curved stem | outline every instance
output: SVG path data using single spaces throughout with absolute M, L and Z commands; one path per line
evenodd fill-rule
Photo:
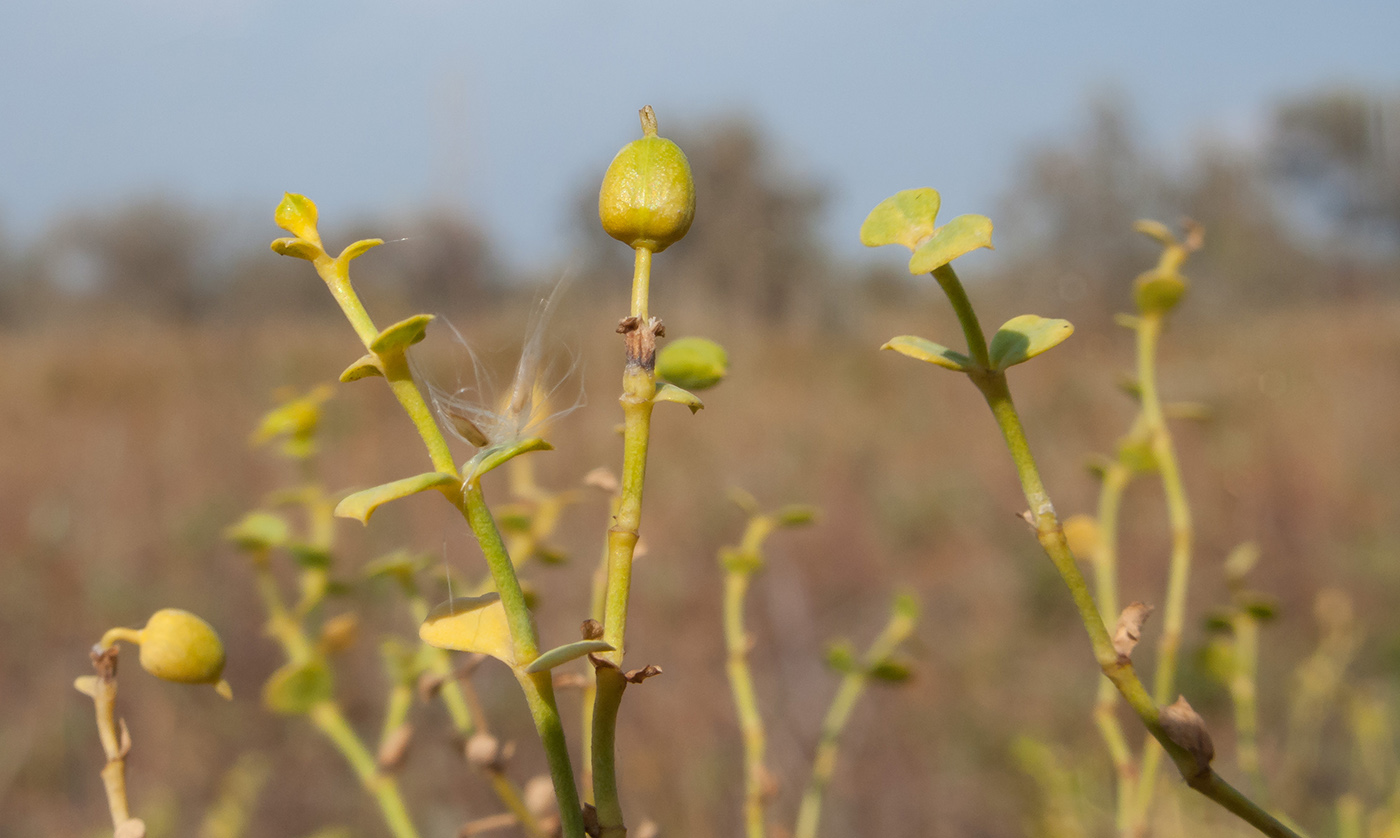
M 100 773 L 104 785 L 114 832 L 131 819 L 125 783 L 125 757 L 130 744 L 123 737 L 124 728 L 118 721 L 115 713 L 116 683 L 118 649 L 105 641 L 93 649 L 91 656 L 95 672 L 92 695 L 99 738 L 107 761 Z

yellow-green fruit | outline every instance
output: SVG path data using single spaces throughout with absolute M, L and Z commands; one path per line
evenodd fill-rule
M 656 359 L 656 373 L 663 380 L 687 390 L 702 390 L 719 383 L 727 373 L 728 360 L 726 351 L 717 342 L 701 337 L 684 337 L 667 344 L 658 353 Z
M 145 627 L 139 633 L 141 666 L 155 676 L 175 682 L 219 684 L 225 663 L 224 646 L 213 628 L 198 616 L 183 610 L 170 608 L 161 610 L 152 615 Z
M 655 118 L 649 106 L 641 112 L 645 137 L 626 145 L 614 158 L 605 175 L 599 195 L 599 214 L 604 230 L 611 236 L 634 248 L 645 248 L 654 253 L 660 252 L 685 236 L 693 221 L 695 204 L 693 180 L 688 160 L 675 142 L 657 136 Z

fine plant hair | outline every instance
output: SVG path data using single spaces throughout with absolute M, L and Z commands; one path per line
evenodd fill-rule
M 585 404 L 580 357 L 571 351 L 564 359 L 557 353 L 549 353 L 546 346 L 550 323 L 574 277 L 574 271 L 565 271 L 548 296 L 537 300 L 530 313 L 513 378 L 506 390 L 499 389 L 489 368 L 453 324 L 437 317 L 452 334 L 458 353 L 467 355 L 471 369 L 471 382 L 463 384 L 459 377 L 456 388 L 450 391 L 437 384 L 411 354 L 410 364 L 416 378 L 428 393 L 434 408 L 451 434 L 458 439 L 479 448 L 537 436 L 552 424 Z

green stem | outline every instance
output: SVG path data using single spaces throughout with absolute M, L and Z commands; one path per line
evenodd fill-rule
M 326 735 L 349 763 L 366 789 L 375 797 L 386 823 L 396 838 L 417 838 L 418 834 L 405 807 L 394 778 L 381 773 L 375 759 L 345 719 L 334 698 L 314 704 L 309 714 L 312 723 Z M 258 590 L 268 615 L 267 631 L 279 644 L 291 662 L 305 662 L 315 654 L 314 645 L 307 636 L 301 623 L 293 617 L 282 598 L 263 551 L 254 557 Z
M 516 677 L 525 693 L 532 718 L 545 751 L 558 806 L 563 838 L 584 838 L 585 833 L 581 805 L 561 718 L 555 698 L 551 670 L 529 675 L 519 670 Z
M 1135 673 L 1129 659 L 1119 659 L 1088 586 L 1067 545 L 1052 504 L 1041 479 L 1003 373 L 981 369 L 968 374 L 984 396 L 1000 428 L 1016 468 L 1039 541 L 1069 589 L 1090 640 L 1094 655 L 1103 671 L 1151 733 L 1167 751 L 1189 785 L 1231 811 L 1268 836 L 1299 836 L 1256 804 L 1243 797 L 1210 769 L 1199 770 L 1193 755 L 1170 739 L 1160 724 L 1157 705 Z M 948 292 L 970 341 L 970 350 L 976 351 L 971 327 L 977 324 L 968 304 L 956 276 L 950 270 L 936 276 Z
M 386 706 L 384 722 L 382 727 L 379 747 L 382 754 L 384 748 L 407 722 L 408 713 L 411 708 L 414 695 L 413 687 L 403 683 L 396 683 L 391 688 Z
M 732 570 L 725 574 L 723 613 L 723 624 L 727 650 L 727 669 L 744 747 L 746 835 L 750 838 L 765 838 L 767 832 L 764 812 L 766 769 L 764 763 L 766 738 L 763 720 L 758 707 L 747 657 L 750 639 L 744 627 L 743 607 L 751 576 L 748 572 Z
M 401 349 L 381 354 L 375 353 L 393 393 L 413 422 L 428 450 L 431 462 L 437 471 L 457 475 L 457 470 L 447 443 L 435 421 L 432 412 L 412 378 L 405 351 Z M 328 257 L 321 257 L 314 262 L 315 268 L 327 285 L 368 352 L 379 332 L 354 290 L 349 277 L 347 263 Z
M 513 566 L 476 480 L 456 492 L 444 492 L 470 524 L 486 557 L 508 621 L 515 661 L 522 667 L 538 656 L 538 638 Z M 578 794 L 548 671 L 534 676 L 518 675 L 550 765 L 564 838 L 583 838 L 584 832 Z M 418 430 L 436 471 L 459 475 L 446 442 L 412 376 L 403 349 L 376 356 L 394 394 Z M 350 283 L 347 262 L 322 255 L 313 262 L 318 271 L 367 350 L 379 333 Z
M 1137 364 L 1142 403 L 1142 416 L 1160 475 L 1166 501 L 1171 532 L 1171 554 L 1162 633 L 1158 644 L 1157 663 L 1153 684 L 1153 698 L 1161 706 L 1170 701 L 1176 674 L 1189 582 L 1192 546 L 1192 526 L 1190 512 L 1173 443 L 1165 421 L 1156 380 L 1156 350 L 1164 321 L 1161 313 L 1150 312 L 1142 315 L 1137 322 Z M 1150 809 L 1162 754 L 1156 748 L 1146 747 L 1143 759 L 1143 766 L 1135 806 L 1135 819 L 1139 825 L 1144 822 Z
M 816 838 L 825 792 L 834 771 L 839 751 L 840 737 L 856 704 L 869 682 L 871 668 L 890 657 L 902 641 L 913 631 L 914 615 L 896 611 L 880 634 L 866 651 L 857 667 L 844 676 L 822 723 L 820 739 L 813 763 L 812 773 L 802 798 L 793 838 Z
M 596 691 L 593 718 L 592 776 L 596 810 L 601 831 L 598 838 L 625 838 L 626 831 L 618 789 L 615 761 L 615 739 L 617 715 L 627 683 L 621 671 L 609 666 L 596 666 Z
M 387 826 L 396 838 L 418 838 L 418 833 L 410 818 L 394 779 L 381 773 L 374 758 L 344 717 L 337 703 L 332 700 L 319 702 L 310 709 L 309 717 L 313 724 L 327 736 L 351 766 L 363 785 L 376 799 Z
M 977 365 L 984 369 L 990 368 L 991 364 L 988 351 L 988 345 L 976 314 L 964 289 L 952 266 L 948 264 L 935 269 L 933 274 L 952 304 L 966 338 L 970 356 Z
M 627 360 L 623 375 L 624 450 L 620 496 L 608 537 L 607 579 L 604 608 L 603 639 L 615 649 L 601 656 L 619 668 L 625 656 L 625 640 L 632 565 L 639 531 L 655 382 L 654 375 L 654 341 L 649 320 L 648 299 L 652 254 L 648 248 L 636 248 L 630 316 L 634 321 L 631 332 L 626 334 Z M 618 795 L 613 751 L 617 710 L 626 683 L 619 671 L 597 666 L 597 690 L 593 716 L 591 748 L 594 800 L 605 837 L 626 835 Z
M 845 675 L 822 723 L 820 739 L 814 759 L 812 773 L 801 801 L 793 838 L 816 838 L 825 791 L 834 771 L 839 750 L 839 738 L 857 701 L 864 690 L 868 676 L 861 672 L 853 672 Z
M 546 754 L 558 804 L 565 838 L 582 838 L 584 832 L 578 791 L 549 671 L 533 674 L 525 674 L 522 668 L 539 656 L 536 629 L 512 562 L 477 480 L 465 485 L 462 494 L 463 511 L 483 551 L 507 618 L 518 680 L 525 694 L 532 717 Z
M 525 666 L 539 655 L 536 628 L 513 564 L 492 514 L 484 499 L 479 481 L 473 481 L 463 487 L 462 510 L 485 556 L 494 586 L 506 615 L 511 637 L 514 657 L 517 664 Z

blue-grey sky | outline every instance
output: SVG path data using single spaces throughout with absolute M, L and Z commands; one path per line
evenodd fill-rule
M 923 184 L 940 188 L 948 212 L 990 212 L 1022 150 L 1039 141 L 1070 136 L 1091 92 L 1111 85 L 1134 101 L 1146 141 L 1170 154 L 1209 134 L 1247 138 L 1279 96 L 1337 83 L 1392 90 L 1400 85 L 1400 2 L 1138 2 L 719 0 L 684 5 L 661 2 L 406 0 L 391 5 L 352 0 L 8 0 L 0 11 L 0 229 L 25 239 L 77 205 L 110 206 L 135 195 L 166 194 L 206 206 L 270 214 L 282 190 L 302 191 L 318 201 L 325 223 L 446 202 L 462 206 L 496 238 L 509 262 L 540 266 L 568 252 L 570 198 L 596 182 L 616 149 L 638 134 L 637 107 L 655 105 L 664 134 L 738 112 L 756 117 L 781 154 L 780 166 L 818 177 L 831 188 L 829 227 L 835 244 L 850 243 L 865 211 L 894 190 Z

